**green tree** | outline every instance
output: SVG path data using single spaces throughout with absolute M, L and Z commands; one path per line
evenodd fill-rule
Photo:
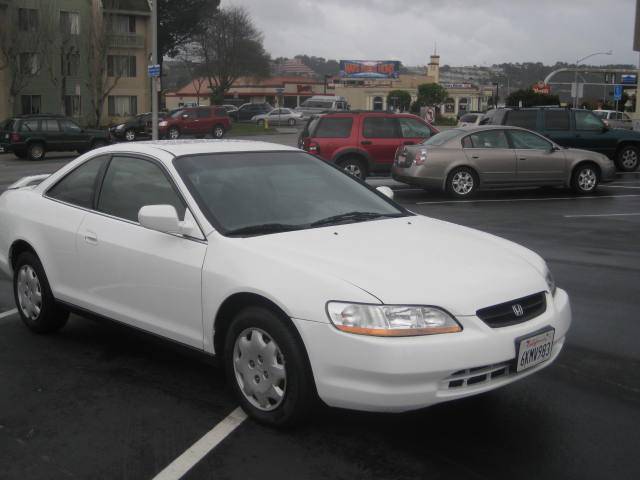
M 214 11 L 218 8 L 220 0 L 181 0 L 177 2 L 173 0 L 158 0 L 158 56 L 161 63 L 164 56 L 173 57 L 177 56 L 181 47 L 190 42 L 199 34 L 203 32 L 207 15 L 202 13 Z
M 422 84 L 418 86 L 418 98 L 417 100 L 418 106 L 433 106 L 442 104 L 447 97 L 447 90 L 439 84 L 435 83 L 429 83 L 427 84 Z
M 387 105 L 392 106 L 398 108 L 402 111 L 407 111 L 410 109 L 411 101 L 411 97 L 410 93 L 404 90 L 393 90 L 388 93 L 387 100 Z
M 544 94 L 534 92 L 532 89 L 522 89 L 513 92 L 507 97 L 506 102 L 507 106 L 519 106 L 521 101 L 523 107 L 528 107 L 546 105 L 560 105 L 560 100 L 558 95 Z

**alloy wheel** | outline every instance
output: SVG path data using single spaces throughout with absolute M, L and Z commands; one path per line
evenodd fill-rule
M 349 163 L 344 166 L 344 170 L 348 173 L 358 178 L 362 178 L 362 171 L 359 165 L 353 163 Z
M 638 154 L 634 149 L 628 148 L 623 152 L 621 160 L 622 165 L 627 169 L 634 169 L 638 162 Z
M 31 320 L 36 320 L 39 316 L 42 309 L 42 289 L 37 275 L 34 269 L 29 265 L 23 265 L 18 272 L 17 285 L 17 289 L 19 305 L 22 312 L 25 317 Z
M 136 136 L 134 130 L 127 130 L 125 133 L 125 137 L 127 141 L 134 141 Z
M 41 159 L 44 153 L 44 149 L 42 145 L 38 144 L 32 146 L 30 150 L 30 154 L 31 158 L 36 159 Z
M 468 172 L 464 171 L 459 171 L 454 174 L 451 181 L 451 186 L 454 192 L 459 195 L 467 195 L 473 190 L 474 186 L 474 179 L 472 175 Z
M 173 128 L 169 130 L 169 138 L 173 140 L 175 140 L 179 138 L 180 134 L 178 130 L 179 129 Z
M 580 171 L 578 178 L 578 184 L 579 188 L 583 191 L 590 191 L 594 189 L 597 183 L 597 176 L 595 172 L 590 168 L 585 168 Z
M 224 134 L 224 129 L 221 127 L 216 127 L 214 130 L 214 137 L 217 138 L 222 138 Z
M 243 395 L 253 406 L 263 411 L 271 411 L 277 408 L 283 402 L 286 391 L 286 371 L 284 357 L 279 347 L 273 338 L 266 332 L 258 328 L 252 327 L 244 330 L 236 339 L 233 354 L 233 368 L 237 382 Z

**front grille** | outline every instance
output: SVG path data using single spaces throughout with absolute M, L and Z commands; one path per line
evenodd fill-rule
M 515 373 L 514 361 L 510 361 L 497 364 L 461 370 L 457 371 L 443 381 L 444 387 L 448 389 L 455 389 L 474 386 L 475 385 L 488 383 L 494 380 L 505 378 Z
M 541 292 L 532 295 L 507 302 L 478 310 L 475 314 L 488 325 L 493 328 L 505 327 L 525 322 L 538 316 L 546 311 L 546 299 L 545 292 Z

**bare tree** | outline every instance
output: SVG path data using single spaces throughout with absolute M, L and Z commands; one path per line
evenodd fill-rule
M 197 54 L 197 45 L 189 44 L 180 49 L 180 52 L 177 57 L 179 64 L 179 68 L 182 68 L 185 72 L 195 90 L 198 107 L 200 104 L 200 95 L 207 83 L 207 79 L 204 74 L 203 64 L 201 59 Z
M 207 79 L 215 103 L 222 103 L 225 94 L 237 79 L 243 76 L 250 76 L 258 78 L 269 76 L 269 54 L 264 51 L 262 34 L 256 27 L 245 9 L 237 7 L 219 9 L 211 9 L 206 12 L 205 32 L 197 37 L 195 43 L 203 60 L 203 72 Z

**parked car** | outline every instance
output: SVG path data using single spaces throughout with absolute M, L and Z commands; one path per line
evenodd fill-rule
M 60 115 L 40 114 L 15 116 L 5 121 L 3 129 L 0 133 L 0 153 L 11 152 L 20 158 L 27 158 L 31 160 L 40 160 L 44 158 L 47 152 L 58 151 L 76 151 L 83 153 L 91 149 L 101 147 L 110 143 L 110 136 L 108 130 L 89 129 L 81 127 L 75 121 Z
M 220 107 L 202 107 L 178 109 L 159 122 L 159 137 L 166 138 L 174 140 L 184 136 L 204 137 L 208 134 L 212 134 L 213 138 L 220 139 L 231 129 L 231 123 L 226 110 Z
M 479 125 L 484 116 L 484 114 L 480 112 L 471 112 L 463 115 L 459 118 L 458 122 L 457 127 L 474 126 Z
M 303 114 L 304 118 L 309 118 L 311 115 L 335 111 L 336 112 L 349 111 L 349 106 L 346 98 L 341 96 L 317 95 L 319 96 L 314 96 L 306 100 L 298 107 L 296 107 L 295 111 Z
M 228 104 L 224 104 L 220 106 L 226 110 L 228 114 L 232 112 L 234 112 L 238 110 L 238 107 L 234 105 Z
M 0 266 L 13 280 L 16 306 L 26 327 L 43 335 L 63 328 L 70 312 L 116 321 L 221 358 L 229 382 L 241 406 L 256 420 L 276 426 L 291 424 L 316 411 L 316 397 L 330 406 L 359 410 L 401 412 L 492 390 L 523 378 L 551 364 L 561 352 L 572 319 L 569 298 L 556 284 L 544 260 L 528 249 L 486 233 L 414 214 L 387 198 L 393 193 L 387 186 L 374 189 L 318 159 L 294 148 L 260 142 L 207 142 L 128 143 L 110 146 L 80 157 L 51 175 L 21 179 L 0 196 Z M 389 245 L 401 245 L 390 256 Z
M 229 112 L 229 116 L 235 121 L 250 121 L 254 116 L 270 112 L 273 108 L 270 104 L 266 103 L 247 103 L 242 105 L 235 111 Z
M 537 131 L 561 146 L 595 151 L 601 153 L 614 160 L 619 169 L 625 171 L 633 171 L 637 169 L 640 163 L 640 132 L 609 128 L 592 111 L 580 109 L 535 107 L 531 108 L 500 108 L 488 111 L 481 123 L 486 124 L 517 126 Z
M 295 126 L 297 122 L 302 120 L 302 113 L 293 111 L 287 108 L 276 108 L 267 113 L 255 116 L 251 119 L 259 126 L 264 126 L 266 120 L 271 125 L 284 125 Z
M 535 132 L 517 127 L 497 126 L 480 126 L 459 128 L 446 131 L 432 137 L 423 144 L 403 147 L 398 152 L 391 175 L 395 180 L 412 185 L 446 191 L 456 197 L 469 197 L 480 189 L 515 187 L 550 186 L 571 187 L 576 193 L 583 194 L 592 193 L 600 183 L 614 180 L 616 170 L 613 161 L 601 154 L 590 151 L 564 148 Z
M 437 129 L 415 115 L 378 112 L 354 112 L 315 115 L 309 120 L 299 138 L 299 147 L 327 161 L 335 164 L 352 174 L 362 179 L 375 172 L 390 172 L 398 146 L 419 143 L 437 133 Z
M 604 124 L 612 128 L 621 128 L 631 130 L 633 130 L 633 123 L 631 118 L 627 113 L 611 110 L 595 110 L 592 112 L 602 120 Z
M 119 140 L 134 141 L 141 137 L 147 137 L 147 125 L 150 124 L 152 115 L 151 113 L 144 113 L 135 116 L 120 124 L 112 126 L 109 130 L 112 137 Z

